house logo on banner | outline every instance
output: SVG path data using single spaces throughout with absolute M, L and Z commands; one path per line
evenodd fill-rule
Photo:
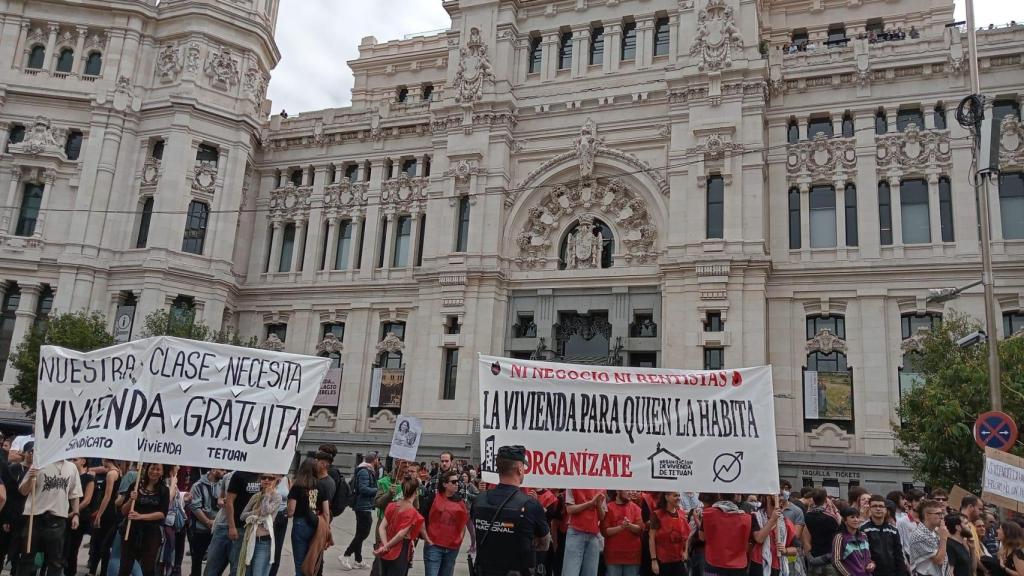
M 648 457 L 651 462 L 651 476 L 653 479 L 668 480 L 672 480 L 687 476 L 693 476 L 693 461 L 680 458 L 671 452 L 663 448 L 659 442 L 654 454 Z

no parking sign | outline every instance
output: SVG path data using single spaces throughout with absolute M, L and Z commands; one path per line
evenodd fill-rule
M 976 443 L 983 449 L 987 447 L 1002 451 L 1009 451 L 1018 439 L 1018 428 L 1012 417 L 1001 411 L 990 411 L 980 415 L 974 424 L 974 435 Z

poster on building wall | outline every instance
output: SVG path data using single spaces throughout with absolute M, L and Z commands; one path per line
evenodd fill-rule
M 421 439 L 422 431 L 422 422 L 417 418 L 404 415 L 400 415 L 397 419 L 389 454 L 393 458 L 408 461 L 416 461 L 417 454 Z
M 853 419 L 853 393 L 852 372 L 822 372 L 806 370 L 804 374 L 804 406 L 806 419 L 836 420 L 849 421 Z
M 608 366 L 587 366 L 479 356 L 481 446 L 485 481 L 496 483 L 496 452 L 503 445 L 525 445 L 528 463 L 524 486 L 671 491 L 774 493 L 779 489 L 771 366 L 705 371 Z
M 113 335 L 116 343 L 125 343 L 130 341 L 133 325 L 134 316 L 136 307 L 133 305 L 119 305 L 116 310 Z
M 401 409 L 404 386 L 405 369 L 380 369 L 380 381 L 379 408 Z
M 43 465 L 63 459 L 83 456 L 204 467 L 218 467 L 257 472 L 286 473 L 307 423 L 309 413 L 331 361 L 327 359 L 162 336 L 128 342 L 92 352 L 79 352 L 52 346 L 41 347 L 36 414 L 35 463 Z
M 320 388 L 313 405 L 315 407 L 339 408 L 340 392 L 343 367 L 339 366 L 340 367 L 328 369 L 320 386 Z

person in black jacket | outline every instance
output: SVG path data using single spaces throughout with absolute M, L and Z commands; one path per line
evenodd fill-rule
M 379 460 L 377 452 L 373 451 L 364 456 L 363 463 L 359 465 L 353 473 L 354 500 L 353 511 L 356 518 L 356 530 L 351 542 L 339 559 L 343 569 L 348 570 L 355 568 L 368 569 L 369 565 L 363 563 L 362 549 L 363 543 L 370 534 L 373 523 L 374 498 L 377 492 L 377 471 Z M 348 559 L 354 557 L 354 564 Z
M 871 495 L 869 502 L 869 520 L 861 526 L 861 531 L 867 536 L 872 559 L 875 564 L 873 576 L 909 576 L 909 570 L 904 557 L 900 536 L 896 527 L 889 519 L 889 515 L 886 505 L 885 498 L 880 495 Z

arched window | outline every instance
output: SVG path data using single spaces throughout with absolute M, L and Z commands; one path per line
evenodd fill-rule
M 837 242 L 836 225 L 836 198 L 834 186 L 829 185 L 812 186 L 810 191 L 809 204 L 810 244 L 811 248 L 818 248 L 835 247 Z
M 787 126 L 787 142 L 791 144 L 796 144 L 799 140 L 799 127 L 796 119 L 790 119 L 790 120 Z
M 209 209 L 208 204 L 198 201 L 192 201 L 189 206 L 187 217 L 186 226 L 183 239 L 182 250 L 185 252 L 202 255 L 204 249 L 205 237 L 208 225 Z
M 74 51 L 69 48 L 64 48 L 59 54 L 56 66 L 56 72 L 65 73 L 71 73 L 73 69 L 74 59 Z
M 847 138 L 854 137 L 855 133 L 853 118 L 849 112 L 845 112 L 843 116 L 842 123 L 842 137 Z
M 148 241 L 148 237 L 153 210 L 154 200 L 153 196 L 147 196 L 142 205 L 140 222 L 135 248 L 146 248 Z
M 102 69 L 102 53 L 94 51 L 88 54 L 83 75 L 94 76 L 100 76 Z
M 43 186 L 36 183 L 26 183 L 24 186 L 15 235 L 20 236 L 31 236 L 34 234 L 43 196 Z
M 582 269 L 609 268 L 613 265 L 612 255 L 614 251 L 614 238 L 610 228 L 602 221 L 585 215 L 567 231 L 560 246 L 559 255 L 559 269 Z
M 30 50 L 27 66 L 28 69 L 43 69 L 45 62 L 45 48 L 41 45 L 36 45 Z

